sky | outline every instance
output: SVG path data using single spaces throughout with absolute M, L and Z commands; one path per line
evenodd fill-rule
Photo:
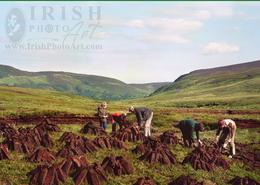
M 260 42 L 260 2 L 51 2 L 4 2 L 0 2 L 0 21 L 1 25 L 0 34 L 0 64 L 9 65 L 26 71 L 62 71 L 105 76 L 119 79 L 127 83 L 139 83 L 173 81 L 181 75 L 196 70 L 259 60 L 260 56 L 259 46 Z M 15 14 L 16 22 L 12 19 Z

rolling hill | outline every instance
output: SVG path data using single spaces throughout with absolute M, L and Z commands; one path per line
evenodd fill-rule
M 54 114 L 59 112 L 68 113 L 84 114 L 88 115 L 88 114 L 92 115 L 94 113 L 99 102 L 88 98 L 67 93 L 60 92 L 47 90 L 16 87 L 0 86 L 0 117 L 3 117 L 13 115 L 18 115 L 29 114 L 33 115 L 42 114 Z
M 195 107 L 234 106 L 242 108 L 244 106 L 254 108 L 260 108 L 260 61 L 251 62 L 215 68 L 197 70 L 181 76 L 173 82 L 158 89 L 147 98 L 140 100 L 143 102 L 158 105 L 181 107 Z
M 163 86 L 167 86 L 166 85 L 170 84 L 170 82 L 155 82 L 153 83 L 136 84 L 128 84 L 131 86 L 141 90 L 146 94 L 150 95 L 152 93 Z
M 239 64 L 215 68 L 197 70 L 181 76 L 173 82 L 169 83 L 165 82 L 161 83 L 135 84 L 127 84 L 118 80 L 99 76 L 78 74 L 62 72 L 29 72 L 23 71 L 7 66 L 0 66 L 0 85 L 5 86 L 12 86 L 60 91 L 77 95 L 85 96 L 96 99 L 103 99 L 116 100 L 129 99 L 122 102 L 115 102 L 115 105 L 121 106 L 121 104 L 129 105 L 157 107 L 180 107 L 189 108 L 204 107 L 217 108 L 260 109 L 260 61 Z M 154 91 L 150 96 L 147 95 Z M 132 100 L 130 98 L 138 98 Z
M 116 79 L 99 76 L 91 75 L 79 74 L 64 72 L 53 72 L 49 71 L 43 72 L 30 72 L 19 70 L 10 66 L 0 65 L 0 85 L 18 87 L 33 88 L 42 89 L 53 90 L 70 93 L 77 95 L 85 96 L 96 99 L 116 100 L 136 98 L 148 96 L 150 94 L 159 87 L 160 82 L 153 85 L 142 84 L 134 85 L 130 85 Z

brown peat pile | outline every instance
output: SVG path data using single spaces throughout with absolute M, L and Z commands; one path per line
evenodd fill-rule
M 0 160 L 9 159 L 10 159 L 10 154 L 7 146 L 0 143 Z
M 161 143 L 159 139 L 150 137 L 144 141 L 142 145 L 141 143 L 141 148 L 140 146 L 134 149 L 135 154 L 136 153 L 140 153 L 142 152 L 137 150 L 141 149 L 141 151 L 144 146 L 144 153 L 138 159 L 146 161 L 152 164 L 155 163 L 159 163 L 167 165 L 171 165 L 176 163 L 176 158 L 175 156 L 168 147 L 167 145 Z
M 120 149 L 126 149 L 126 147 L 123 141 L 118 140 L 117 138 L 106 136 L 100 136 L 96 137 L 93 141 L 93 142 L 98 148 L 105 149 L 115 148 Z
M 236 176 L 238 177 L 233 178 L 229 183 L 233 185 L 260 185 L 260 183 L 255 181 L 255 180 L 252 179 L 248 177 L 240 177 Z
M 106 173 L 105 172 L 101 166 L 101 165 L 95 163 L 91 165 L 86 167 L 82 168 L 76 172 L 76 174 L 74 178 L 75 185 L 85 184 L 94 185 L 100 185 L 105 181 L 107 181 Z
M 89 123 L 88 121 L 80 131 L 82 133 L 88 134 L 99 135 L 107 135 L 106 131 L 98 125 L 98 124 L 91 121 Z
M 184 164 L 186 163 L 190 163 L 195 170 L 201 169 L 207 171 L 213 171 L 215 166 L 221 167 L 225 169 L 227 169 L 229 166 L 228 162 L 221 156 L 221 151 L 216 148 L 215 148 L 212 146 L 209 147 L 203 146 L 195 148 L 187 157 L 186 156 L 182 163 Z
M 86 157 L 82 156 L 72 156 L 70 157 L 69 157 L 63 160 L 60 164 L 61 168 L 65 174 L 70 175 L 74 174 L 72 173 L 74 172 L 81 169 L 81 168 L 85 168 L 85 167 L 89 166 L 89 162 L 87 161 Z
M 156 182 L 152 179 L 148 177 L 141 177 L 137 179 L 137 181 L 132 185 L 156 185 Z
M 101 165 L 104 170 L 109 173 L 116 176 L 127 175 L 131 174 L 133 173 L 133 169 L 132 165 L 128 160 L 121 156 L 109 156 L 111 157 L 106 157 L 103 161 Z
M 40 147 L 35 150 L 35 151 L 30 154 L 29 155 L 27 159 L 29 160 L 27 161 L 38 163 L 44 162 L 46 163 L 50 163 L 55 160 L 55 156 L 49 151 L 49 149 L 42 147 Z
M 169 183 L 168 185 L 204 185 L 203 182 L 199 182 L 192 178 L 193 177 L 187 176 L 185 176 L 183 175 L 179 177 L 175 180 Z
M 125 142 L 126 141 L 130 142 L 143 141 L 145 140 L 145 137 L 139 126 L 135 124 L 130 125 L 132 126 L 124 127 L 112 135 L 114 137 L 115 137 L 121 141 Z
M 30 185 L 57 185 L 61 184 L 65 182 L 68 176 L 64 173 L 59 164 L 54 164 L 52 165 L 41 165 L 27 174 L 30 178 Z
M 165 131 L 164 133 L 160 135 L 160 139 L 162 143 L 167 144 L 175 145 L 178 144 L 179 140 L 174 131 L 168 130 L 170 131 Z

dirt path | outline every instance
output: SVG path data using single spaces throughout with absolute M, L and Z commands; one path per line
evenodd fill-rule
M 59 124 L 83 124 L 89 121 L 98 121 L 97 117 L 91 116 L 78 115 L 68 114 L 61 114 L 63 115 L 45 116 L 28 116 L 8 117 L 0 118 L 0 122 L 14 123 L 19 124 L 35 124 L 39 123 L 48 118 L 52 123 Z M 234 119 L 234 120 L 239 128 L 260 128 L 260 120 L 252 119 Z M 204 109 L 206 110 L 198 109 L 176 109 L 176 112 L 184 112 L 188 113 L 195 112 L 205 113 L 212 114 L 221 114 L 226 113 L 229 111 L 221 110 L 214 110 Z M 260 114 L 260 111 L 244 111 L 243 112 L 237 111 L 233 111 L 232 114 L 258 114 L 257 112 Z
M 260 128 L 260 122 L 259 120 L 249 119 L 234 119 L 234 120 L 236 123 L 239 129 L 240 128 Z

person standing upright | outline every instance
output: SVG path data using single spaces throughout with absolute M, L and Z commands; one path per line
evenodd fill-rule
M 100 125 L 100 127 L 104 129 L 105 130 L 106 130 L 107 124 L 108 113 L 107 112 L 107 104 L 106 102 L 102 102 L 101 105 L 98 106 L 98 112 L 97 114 L 99 119 Z

